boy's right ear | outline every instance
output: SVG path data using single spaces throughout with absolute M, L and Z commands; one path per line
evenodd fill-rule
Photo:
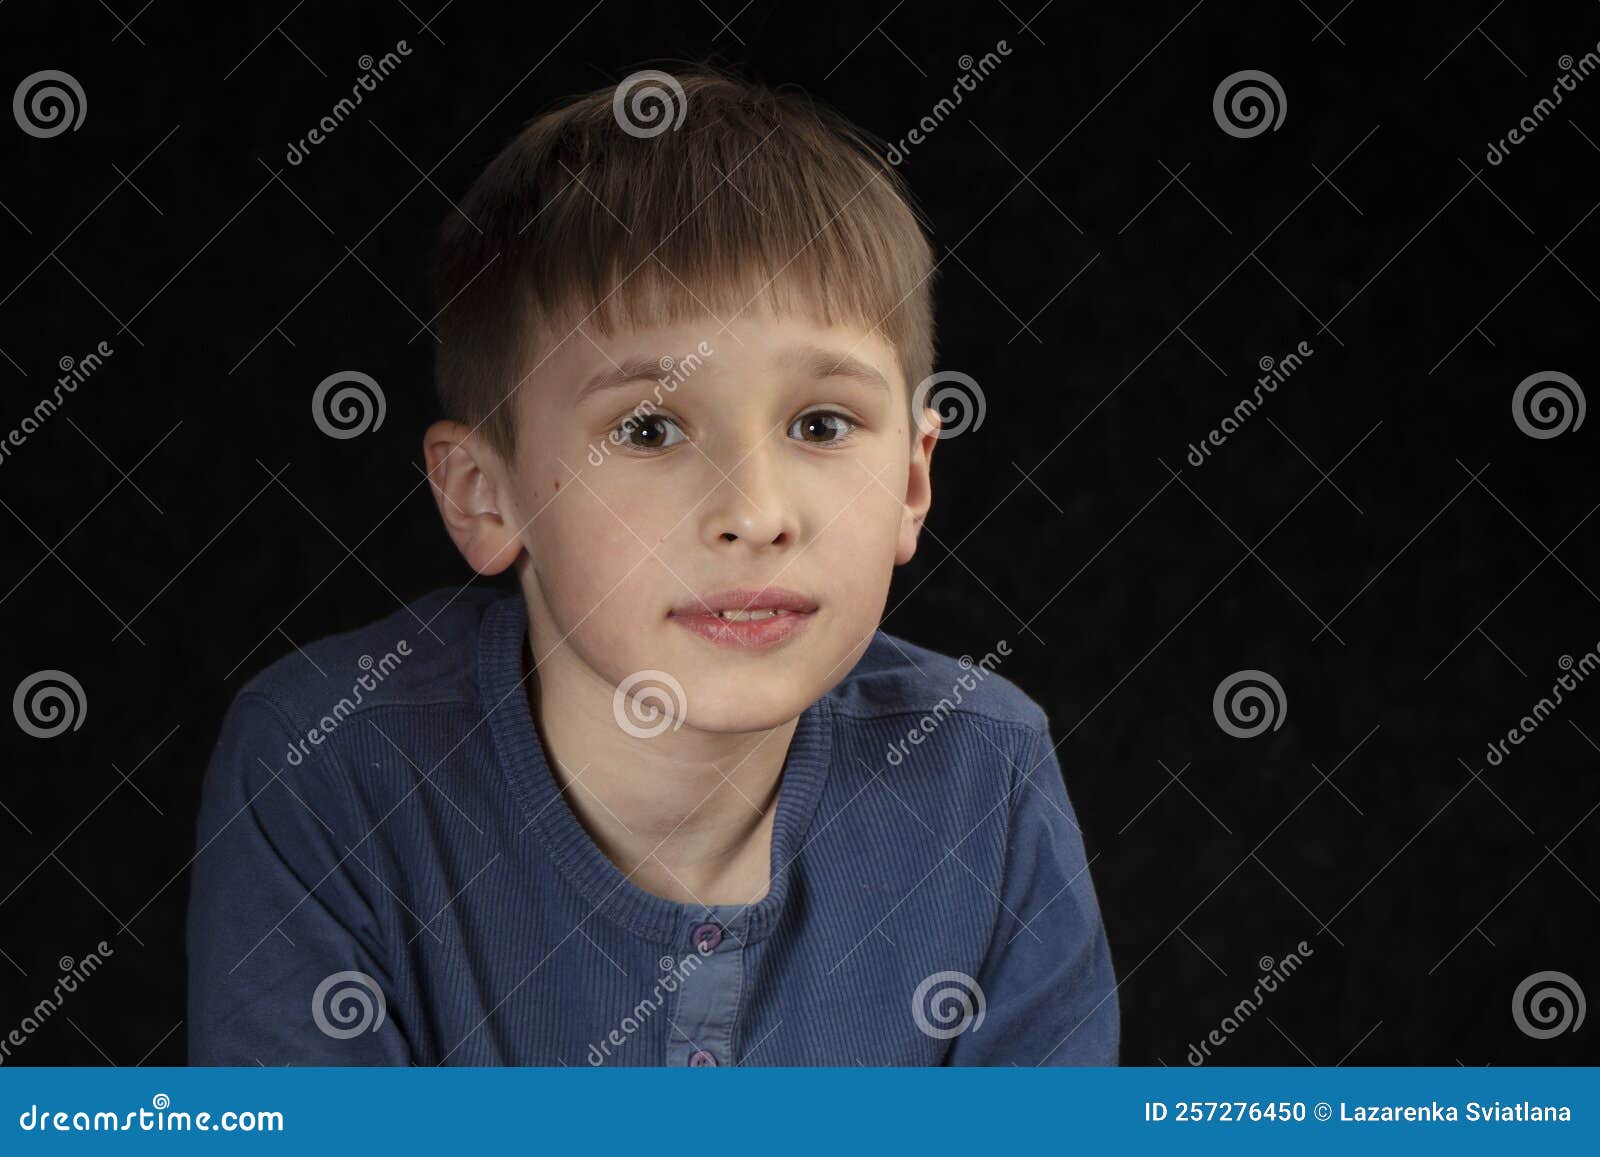
M 424 435 L 423 446 L 428 480 L 446 528 L 467 563 L 481 575 L 496 575 L 514 563 L 524 548 L 518 533 L 501 514 L 501 508 L 510 498 L 504 464 L 490 446 L 470 428 L 456 421 L 440 420 L 429 426 Z

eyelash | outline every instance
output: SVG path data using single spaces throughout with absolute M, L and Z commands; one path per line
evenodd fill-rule
M 659 421 L 670 425 L 683 434 L 674 417 L 659 411 L 636 419 L 631 415 L 612 426 L 607 436 L 610 441 L 630 452 L 643 456 L 653 456 L 681 443 L 686 437 L 668 445 L 656 447 L 641 447 L 630 442 L 628 438 L 629 428 L 638 429 L 652 422 Z M 801 423 L 818 418 L 833 419 L 847 427 L 838 437 L 824 442 L 812 442 L 808 444 L 831 448 L 848 443 L 860 428 L 860 423 L 848 415 L 836 410 L 820 409 L 804 412 L 790 424 L 790 429 Z

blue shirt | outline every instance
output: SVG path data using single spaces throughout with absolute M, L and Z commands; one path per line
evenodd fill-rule
M 751 906 L 682 904 L 643 890 L 608 860 L 570 809 L 546 761 L 522 680 L 527 613 L 522 596 L 472 588 L 430 593 L 382 621 L 296 649 L 250 680 L 230 706 L 204 780 L 187 924 L 189 1053 L 191 1064 L 752 1065 L 1116 1064 L 1120 1021 L 1112 961 L 1077 824 L 1041 708 L 992 668 L 1004 659 L 954 660 L 878 630 L 853 671 L 800 715 L 785 762 L 772 831 L 770 890 Z

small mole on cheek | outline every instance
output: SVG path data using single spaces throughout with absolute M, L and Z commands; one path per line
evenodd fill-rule
M 560 486 L 560 482 L 558 478 L 554 483 L 555 490 L 559 492 Z

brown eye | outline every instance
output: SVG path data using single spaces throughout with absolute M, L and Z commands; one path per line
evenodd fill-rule
M 623 421 L 613 433 L 614 439 L 625 443 L 630 448 L 640 450 L 655 450 L 669 447 L 685 440 L 682 430 L 669 418 L 656 414 L 639 417 L 631 417 Z
M 843 415 L 833 412 L 818 411 L 800 416 L 790 428 L 790 436 L 815 444 L 830 444 L 845 441 L 855 424 Z

